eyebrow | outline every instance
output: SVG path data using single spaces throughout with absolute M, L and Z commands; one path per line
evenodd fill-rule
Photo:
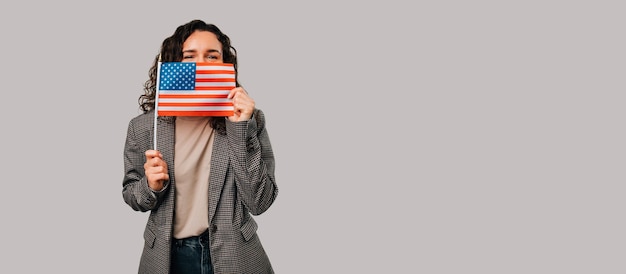
M 194 53 L 197 51 L 194 49 L 190 49 L 192 50 L 183 50 L 183 53 Z M 218 50 L 214 49 L 212 49 L 208 50 L 209 53 L 213 53 L 215 52 L 220 54 L 222 53 Z

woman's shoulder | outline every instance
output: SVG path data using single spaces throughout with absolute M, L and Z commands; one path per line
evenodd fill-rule
M 253 112 L 253 116 L 258 116 L 258 118 L 262 118 L 263 119 L 265 118 L 265 114 L 264 113 L 261 109 L 257 108 L 255 108 Z
M 130 121 L 131 124 L 140 124 L 153 123 L 154 115 L 154 111 L 153 110 L 143 113 L 140 114 L 132 118 Z
M 265 115 L 263 111 L 261 109 L 255 108 L 253 112 L 253 118 L 256 120 L 257 124 L 264 124 L 265 122 Z
M 147 112 L 140 114 L 132 118 L 129 123 L 129 127 L 137 131 L 148 130 L 152 131 L 155 120 L 155 114 L 154 110 L 152 110 Z M 175 117 L 167 116 L 163 116 L 158 118 L 158 125 L 164 124 L 168 124 L 173 123 Z

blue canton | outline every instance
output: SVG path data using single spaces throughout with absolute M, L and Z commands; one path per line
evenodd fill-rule
M 189 62 L 170 62 L 168 63 L 162 63 L 161 68 L 160 75 L 159 90 L 195 90 L 195 80 L 196 64 Z

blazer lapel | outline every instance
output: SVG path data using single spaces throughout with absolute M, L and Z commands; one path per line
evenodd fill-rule
M 211 223 L 214 217 L 217 205 L 219 202 L 220 194 L 225 182 L 225 178 L 229 162 L 227 138 L 225 135 L 217 134 L 216 133 L 213 145 L 209 181 L 209 223 Z M 215 156 L 222 156 L 219 158 Z

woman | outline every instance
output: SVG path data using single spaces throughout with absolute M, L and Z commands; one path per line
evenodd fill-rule
M 177 28 L 172 36 L 165 39 L 149 73 L 150 77 L 139 100 L 143 113 L 132 119 L 129 124 L 124 151 L 123 199 L 132 209 L 143 212 L 151 211 L 143 234 L 145 242 L 138 273 L 273 273 L 273 269 L 256 233 L 257 225 L 252 216 L 262 214 L 273 204 L 278 192 L 274 176 L 274 157 L 267 131 L 263 112 L 255 107 L 255 102 L 236 80 L 236 86 L 228 95 L 234 106 L 234 115 L 227 117 L 158 117 L 157 137 L 158 149 L 154 150 L 153 143 L 157 68 L 160 57 L 162 62 L 197 62 L 232 63 L 237 71 L 237 58 L 235 48 L 231 46 L 229 37 L 214 25 L 198 20 L 194 20 Z

